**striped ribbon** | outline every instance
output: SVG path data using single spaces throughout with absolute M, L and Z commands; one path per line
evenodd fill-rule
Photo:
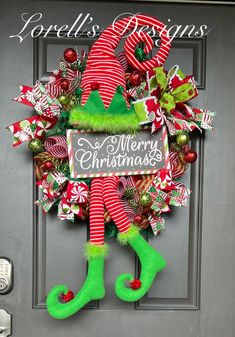
M 172 151 L 170 153 L 170 159 L 172 174 L 172 178 L 175 179 L 180 178 L 184 173 L 186 169 L 187 164 L 186 166 L 179 158 L 179 156 L 176 152 Z
M 67 157 L 68 155 L 68 150 L 66 138 L 65 136 L 51 136 L 46 139 L 44 143 L 44 146 L 47 151 L 56 158 L 63 159 Z

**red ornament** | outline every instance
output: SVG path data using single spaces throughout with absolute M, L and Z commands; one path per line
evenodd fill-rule
M 140 215 L 135 215 L 134 219 L 134 223 L 140 224 L 142 221 L 142 216 Z
M 70 289 L 66 294 L 62 294 L 61 297 L 62 301 L 66 303 L 71 301 L 74 297 L 74 295 L 72 291 Z
M 64 52 L 64 59 L 69 63 L 73 63 L 78 60 L 78 55 L 75 49 L 71 48 L 67 48 Z
M 197 154 L 196 152 L 192 150 L 188 150 L 188 152 L 187 150 L 184 156 L 184 161 L 188 163 L 192 163 L 196 161 L 197 159 Z
M 55 169 L 55 168 L 54 164 L 50 161 L 46 161 L 43 165 L 43 167 L 44 167 L 46 171 L 51 171 Z
M 130 282 L 130 287 L 134 290 L 136 290 L 140 288 L 141 286 L 141 281 L 138 279 L 134 279 L 134 280 Z
M 142 77 L 140 72 L 136 71 L 135 71 L 131 72 L 131 73 L 129 77 L 129 81 L 132 86 L 139 86 L 142 82 L 143 81 L 143 77 Z
M 70 83 L 67 79 L 63 79 L 60 81 L 60 85 L 62 89 L 66 91 L 67 90 L 69 89 Z
M 95 81 L 91 83 L 91 90 L 99 90 L 100 85 L 99 84 L 97 81 Z

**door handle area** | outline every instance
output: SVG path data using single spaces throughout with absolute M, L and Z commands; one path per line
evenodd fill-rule
M 4 257 L 0 257 L 0 295 L 4 295 L 7 294 L 12 290 L 13 286 L 13 265 L 12 261 L 8 258 Z M 1 333 L 0 336 L 1 337 Z

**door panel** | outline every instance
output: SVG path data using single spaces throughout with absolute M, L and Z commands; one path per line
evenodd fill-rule
M 199 337 L 235 337 L 234 271 L 232 257 L 234 253 L 233 189 L 234 185 L 233 172 L 235 162 L 234 149 L 234 97 L 231 93 L 233 82 L 235 49 L 231 42 L 235 36 L 234 6 L 199 5 L 129 2 L 118 3 L 65 1 L 32 1 L 1 1 L 1 18 L 0 25 L 2 71 L 0 80 L 2 109 L 1 128 L 2 149 L 1 172 L 1 202 L 0 255 L 8 256 L 13 260 L 15 268 L 15 283 L 13 291 L 5 296 L 0 296 L 0 308 L 4 308 L 13 314 L 13 335 L 29 337 L 92 336 L 147 336 L 177 337 L 186 336 Z M 58 222 L 55 213 L 45 216 L 33 204 L 39 193 L 35 186 L 31 155 L 24 145 L 16 149 L 11 148 L 11 136 L 6 134 L 5 126 L 32 114 L 29 108 L 11 101 L 18 93 L 17 84 L 32 85 L 36 79 L 47 82 L 49 73 L 56 68 L 65 48 L 69 46 L 88 51 L 94 41 L 84 34 L 76 39 L 56 38 L 55 34 L 49 34 L 45 37 L 27 38 L 20 44 L 17 39 L 8 39 L 9 35 L 17 34 L 21 26 L 20 17 L 22 12 L 32 13 L 43 12 L 41 23 L 45 28 L 52 24 L 72 24 L 79 13 L 91 13 L 95 21 L 103 28 L 110 24 L 115 16 L 123 12 L 140 12 L 153 15 L 165 22 L 170 18 L 172 24 L 194 24 L 198 26 L 205 24 L 212 29 L 206 38 L 191 39 L 186 36 L 174 40 L 171 53 L 166 63 L 166 69 L 178 63 L 186 74 L 194 73 L 200 96 L 192 102 L 196 106 L 217 111 L 215 122 L 216 130 L 192 141 L 192 147 L 199 153 L 199 159 L 186 174 L 184 180 L 192 191 L 189 208 L 174 208 L 172 213 L 166 217 L 166 229 L 158 238 L 147 238 L 162 254 L 168 260 L 168 267 L 160 273 L 148 294 L 136 304 L 122 302 L 114 295 L 114 282 L 118 273 L 129 272 L 138 275 L 139 267 L 132 250 L 119 246 L 113 238 L 107 240 L 111 247 L 105 270 L 106 297 L 101 301 L 91 302 L 75 316 L 63 321 L 57 321 L 48 316 L 45 307 L 45 295 L 54 284 L 64 283 L 77 292 L 85 279 L 87 265 L 82 252 L 84 243 L 88 240 L 87 223 L 74 223 Z

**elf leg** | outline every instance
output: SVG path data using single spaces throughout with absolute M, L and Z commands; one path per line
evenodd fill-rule
M 144 239 L 139 233 L 139 229 L 135 226 L 130 224 L 124 210 L 120 199 L 118 196 L 116 189 L 117 187 L 118 177 L 108 177 L 104 179 L 103 194 L 105 205 L 109 213 L 119 230 L 118 239 L 121 244 L 128 244 L 133 248 L 139 259 L 141 264 L 141 276 L 140 274 L 141 288 L 134 290 L 125 286 L 125 282 L 134 280 L 132 274 L 122 274 L 116 279 L 115 288 L 116 295 L 121 299 L 128 302 L 135 302 L 145 295 L 150 288 L 155 278 L 156 274 L 166 266 L 166 262 L 160 254 L 152 247 Z
M 50 315 L 57 319 L 64 319 L 74 314 L 92 300 L 97 300 L 103 298 L 105 294 L 103 275 L 104 271 L 104 260 L 108 250 L 108 246 L 104 242 L 104 214 L 103 191 L 103 182 L 102 178 L 96 178 L 92 180 L 91 188 L 90 207 L 90 242 L 87 243 L 85 247 L 85 254 L 88 261 L 88 271 L 86 280 L 81 289 L 71 301 L 67 303 L 60 303 L 59 296 L 63 293 L 67 293 L 68 289 L 65 285 L 56 285 L 50 292 L 47 297 L 47 308 Z

